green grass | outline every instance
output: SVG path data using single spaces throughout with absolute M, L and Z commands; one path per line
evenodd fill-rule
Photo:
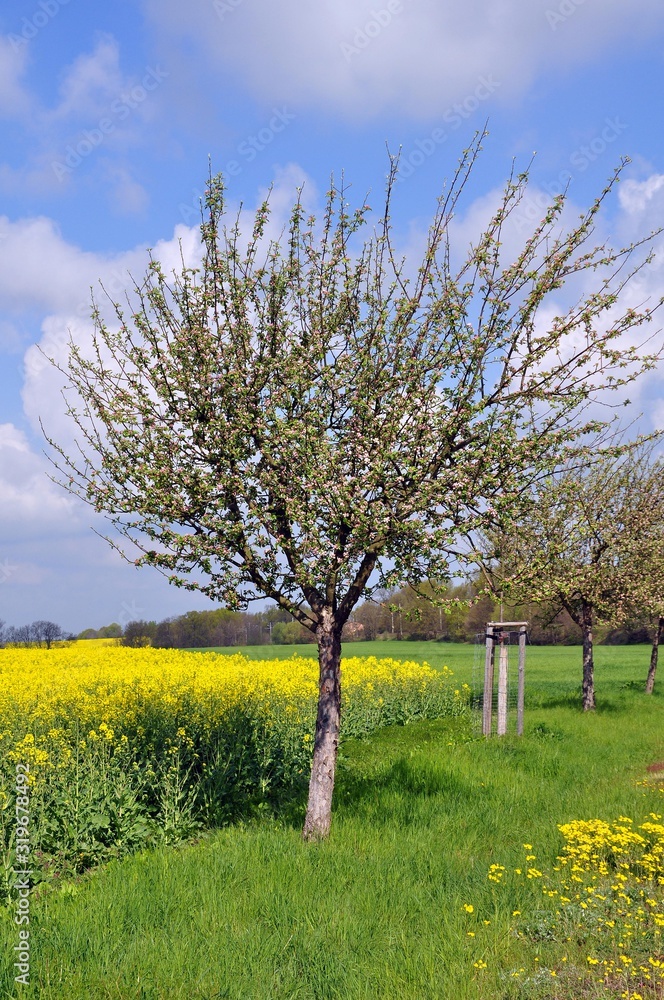
M 11 952 L 17 931 L 5 918 L 0 996 L 70 1000 L 105 998 L 116 1000 L 213 1000 L 440 1000 L 568 996 L 531 980 L 530 993 L 521 992 L 509 973 L 536 961 L 553 969 L 572 945 L 535 935 L 515 938 L 513 909 L 536 920 L 542 906 L 539 883 L 520 883 L 511 872 L 523 861 L 523 842 L 531 843 L 540 866 L 551 866 L 561 845 L 556 825 L 574 818 L 641 816 L 664 802 L 660 790 L 636 785 L 650 762 L 664 759 L 663 699 L 658 690 L 651 699 L 641 693 L 649 659 L 646 647 L 598 647 L 597 654 L 598 712 L 584 715 L 577 706 L 582 654 L 579 648 L 528 648 L 526 732 L 524 738 L 476 739 L 468 722 L 454 719 L 386 729 L 363 741 L 346 740 L 341 749 L 332 835 L 325 845 L 301 843 L 302 803 L 280 817 L 216 832 L 195 845 L 143 854 L 108 866 L 31 904 L 32 986 L 14 988 Z M 461 681 L 472 678 L 473 646 L 397 642 L 347 644 L 349 655 L 390 655 L 449 665 Z M 312 656 L 312 647 L 247 647 L 248 656 L 290 655 L 293 649 Z M 492 861 L 507 866 L 506 884 L 495 886 L 486 879 Z M 463 912 L 463 903 L 473 904 L 473 915 Z

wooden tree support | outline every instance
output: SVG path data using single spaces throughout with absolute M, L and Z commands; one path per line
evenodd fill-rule
M 492 734 L 493 722 L 493 697 L 496 642 L 499 647 L 497 715 L 496 731 L 498 736 L 507 734 L 508 706 L 508 631 L 519 628 L 518 686 L 517 703 L 517 735 L 523 735 L 525 690 L 525 649 L 527 622 L 488 622 L 486 629 L 483 710 L 483 735 L 488 737 Z

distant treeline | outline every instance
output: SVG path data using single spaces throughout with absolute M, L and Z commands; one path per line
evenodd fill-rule
M 190 612 L 158 621 L 132 620 L 124 628 L 117 622 L 98 629 L 86 629 L 77 636 L 65 632 L 57 623 L 41 620 L 20 627 L 6 626 L 0 620 L 0 646 L 39 645 L 49 648 L 55 642 L 78 639 L 114 638 L 131 647 L 151 646 L 167 648 L 229 647 L 250 645 L 315 643 L 315 637 L 283 610 L 273 607 L 257 613 L 236 612 L 225 609 Z M 437 608 L 407 589 L 382 594 L 356 608 L 344 630 L 343 641 L 378 640 L 434 640 L 444 642 L 473 642 L 482 635 L 487 621 L 500 619 L 500 610 L 490 598 L 477 596 L 470 585 L 449 588 L 447 608 Z M 506 619 L 529 621 L 529 642 L 536 645 L 575 645 L 581 643 L 581 631 L 566 612 L 552 615 L 544 608 L 533 605 L 504 609 Z M 648 643 L 652 640 L 652 623 L 635 620 L 618 629 L 598 629 L 598 641 L 608 644 Z
M 379 595 L 379 599 L 366 602 L 355 609 L 343 632 L 343 642 L 366 640 L 434 640 L 444 642 L 473 642 L 484 633 L 486 622 L 500 619 L 500 610 L 490 598 L 476 596 L 471 585 L 449 587 L 447 596 L 449 603 L 445 608 L 433 607 L 425 598 L 419 598 L 408 588 Z M 131 646 L 150 645 L 175 648 L 314 643 L 316 638 L 286 612 L 274 607 L 258 613 L 235 612 L 224 609 L 188 613 L 158 621 L 132 621 L 122 630 L 117 623 L 96 631 L 87 629 L 80 638 L 122 637 L 123 644 Z M 504 608 L 505 618 L 529 621 L 529 641 L 536 645 L 575 645 L 581 643 L 581 631 L 566 611 L 552 615 L 547 609 L 533 606 Z M 598 631 L 598 641 L 610 644 L 651 642 L 651 629 L 649 621 L 629 623 L 622 629 Z
M 288 613 L 275 608 L 254 614 L 220 609 L 200 612 L 194 611 L 159 621 L 132 621 L 124 628 L 123 643 L 129 646 L 143 646 L 149 644 L 160 648 L 223 647 L 252 645 L 315 642 L 315 637 L 293 620 Z
M 65 633 L 63 629 L 55 622 L 44 620 L 37 620 L 29 624 L 22 626 L 5 626 L 4 622 L 0 621 L 0 646 L 9 645 L 29 646 L 34 645 L 50 648 L 53 642 L 57 642 L 68 639 L 74 639 L 73 635 Z
M 582 642 L 582 631 L 565 610 L 559 612 L 538 605 L 506 606 L 501 610 L 499 603 L 486 596 L 478 596 L 471 584 L 448 588 L 446 607 L 434 607 L 427 599 L 417 596 L 409 587 L 387 594 L 379 601 L 364 602 L 353 613 L 350 620 L 361 627 L 361 632 L 351 638 L 370 640 L 379 639 L 430 640 L 457 642 L 473 642 L 484 633 L 487 621 L 495 620 L 516 620 L 529 622 L 528 639 L 532 645 L 576 645 Z M 597 642 L 607 644 L 651 643 L 654 625 L 645 618 L 625 623 L 624 627 L 612 629 L 597 627 Z

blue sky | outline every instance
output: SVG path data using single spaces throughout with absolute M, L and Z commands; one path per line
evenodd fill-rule
M 403 175 L 394 204 L 395 229 L 402 248 L 417 247 L 443 183 L 473 134 L 488 118 L 490 134 L 454 231 L 459 244 L 467 246 L 496 199 L 514 159 L 521 170 L 536 152 L 528 195 L 514 235 L 521 238 L 550 195 L 568 181 L 571 217 L 592 199 L 623 155 L 632 159 L 607 207 L 600 235 L 623 243 L 664 224 L 664 8 L 659 0 L 437 0 L 327 0 L 314 4 L 257 0 L 120 0 L 104 6 L 86 0 L 19 0 L 0 9 L 0 618 L 14 625 L 48 617 L 75 631 L 137 617 L 160 618 L 210 603 L 168 586 L 155 571 L 132 569 L 97 534 L 105 525 L 50 481 L 39 418 L 60 441 L 72 440 L 56 372 L 43 363 L 35 345 L 63 360 L 69 333 L 83 345 L 89 337 L 89 289 L 101 279 L 117 299 L 132 275 L 143 274 L 148 246 L 175 265 L 179 239 L 188 251 L 195 251 L 197 206 L 211 160 L 214 169 L 227 171 L 229 200 L 253 208 L 271 183 L 276 218 L 286 213 L 297 185 L 304 182 L 311 207 L 319 206 L 332 172 L 352 183 L 351 198 L 380 202 L 388 162 L 386 150 L 402 148 Z M 632 387 L 629 417 L 643 413 L 642 427 L 664 427 L 664 367 Z M 639 301 L 664 295 L 664 265 L 660 256 L 638 286 Z

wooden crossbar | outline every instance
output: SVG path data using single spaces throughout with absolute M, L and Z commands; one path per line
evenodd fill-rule
M 491 628 L 499 627 L 503 628 L 508 627 L 520 627 L 527 626 L 529 622 L 521 621 L 516 621 L 512 622 L 488 622 L 486 627 L 493 627 Z

